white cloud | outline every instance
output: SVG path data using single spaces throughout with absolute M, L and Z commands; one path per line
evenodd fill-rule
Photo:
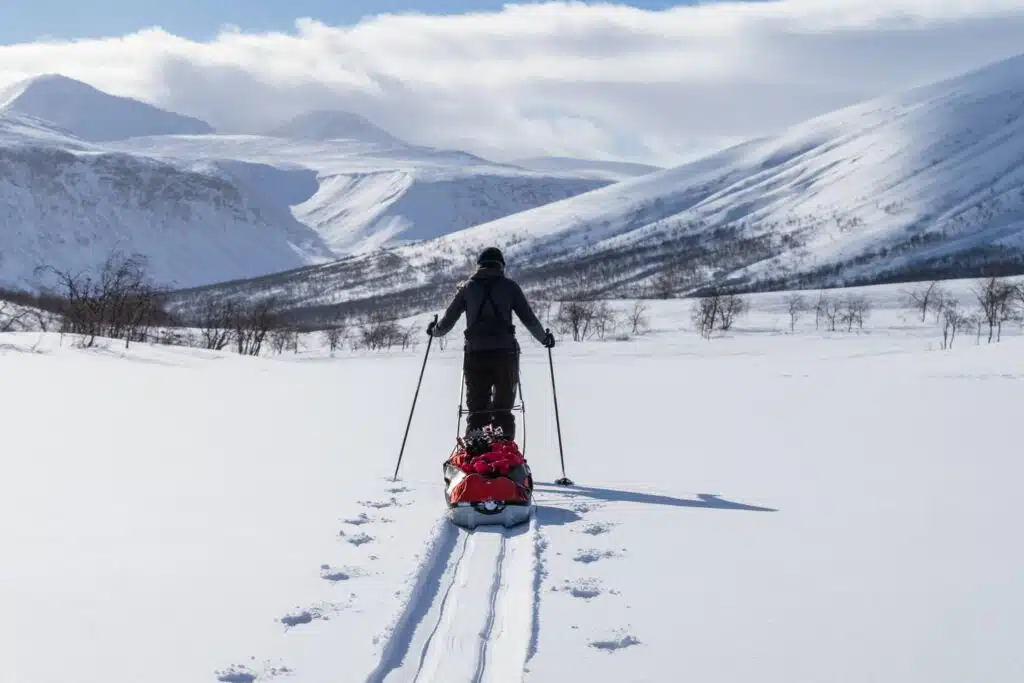
M 781 0 L 776 2 L 696 5 L 655 12 L 608 4 L 555 3 L 506 7 L 503 11 L 452 16 L 384 15 L 347 27 L 332 27 L 310 19 L 299 20 L 293 33 L 246 34 L 231 26 L 209 42 L 190 41 L 156 28 L 117 38 L 0 46 L 0 85 L 36 73 L 59 72 L 117 94 L 132 96 L 206 120 L 224 131 L 260 129 L 311 108 L 337 107 L 360 113 L 400 136 L 419 143 L 458 147 L 493 157 L 550 154 L 631 159 L 670 164 L 710 148 L 779 130 L 784 126 L 858 100 L 940 78 L 1024 51 L 1024 6 L 1017 0 Z

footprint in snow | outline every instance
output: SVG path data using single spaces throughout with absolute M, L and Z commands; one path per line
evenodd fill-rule
M 569 507 L 570 509 L 579 514 L 585 514 L 599 508 L 599 506 L 592 503 L 578 502 Z
M 600 581 L 596 579 L 577 579 L 573 581 L 566 579 L 564 582 L 565 586 L 564 590 L 574 597 L 587 600 L 597 597 L 603 592 Z
M 325 603 L 319 606 L 306 609 L 300 609 L 297 612 L 285 615 L 278 620 L 287 627 L 290 628 L 311 623 L 315 620 L 329 620 L 332 614 L 339 612 L 349 606 L 337 603 Z
M 580 549 L 574 559 L 574 561 L 586 564 L 597 562 L 604 559 L 614 558 L 620 556 L 618 552 L 610 550 L 586 549 Z
M 353 545 L 358 546 L 373 542 L 375 538 L 365 533 L 360 533 L 350 536 L 346 535 L 344 531 L 340 531 L 338 536 L 344 537 L 347 542 Z
M 343 523 L 358 526 L 371 523 L 375 521 L 365 513 L 360 513 L 357 517 L 343 520 L 342 519 Z
M 398 506 L 401 505 L 396 498 L 392 497 L 387 501 L 359 501 L 360 505 L 374 509 L 381 509 Z
M 618 639 L 614 639 L 595 641 L 590 641 L 589 646 L 603 651 L 612 652 L 629 647 L 640 644 L 640 642 L 635 636 L 627 634 Z
M 332 582 L 346 581 L 352 578 L 358 577 L 364 575 L 361 569 L 352 567 L 334 568 L 327 564 L 321 565 L 321 577 L 325 580 Z
M 256 680 L 257 676 L 244 666 L 233 666 L 221 671 L 215 672 L 217 676 L 217 680 L 223 683 L 252 683 Z
M 271 666 L 267 662 L 260 673 L 256 673 L 251 669 L 245 666 L 239 665 L 234 665 L 226 669 L 215 672 L 217 679 L 220 683 L 252 683 L 258 679 L 271 679 L 279 676 L 293 674 L 293 670 L 288 667 L 283 665 L 277 666 Z
M 609 523 L 598 522 L 589 524 L 583 527 L 582 532 L 591 535 L 599 535 L 607 533 L 611 531 L 613 525 Z
M 399 487 L 395 487 L 387 489 L 388 494 L 389 493 L 395 494 L 407 492 L 409 491 L 408 487 L 400 486 Z

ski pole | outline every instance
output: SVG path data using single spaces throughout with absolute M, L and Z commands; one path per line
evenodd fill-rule
M 559 448 L 562 471 L 562 478 L 556 480 L 555 484 L 566 486 L 570 486 L 574 483 L 566 476 L 565 469 L 564 454 L 560 427 L 560 423 L 553 365 L 552 349 L 548 348 L 549 363 L 552 385 L 556 422 L 556 427 L 558 436 Z M 550 334 L 549 328 L 546 332 Z
M 425 354 L 411 408 L 397 463 L 393 479 L 393 481 L 397 481 L 397 477 L 404 451 L 413 415 L 424 373 L 427 360 L 432 342 L 433 335 L 429 335 L 428 342 Z M 434 320 L 434 326 L 437 323 L 438 317 L 435 313 Z

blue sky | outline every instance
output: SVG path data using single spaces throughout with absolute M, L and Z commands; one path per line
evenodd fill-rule
M 307 16 L 332 24 L 350 24 L 367 15 L 399 11 L 416 11 L 434 14 L 456 13 L 475 10 L 498 10 L 510 0 L 28 0 L 5 3 L 0 8 L 0 43 L 30 42 L 43 37 L 66 38 L 90 38 L 122 35 L 143 28 L 157 25 L 174 34 L 196 39 L 210 39 L 224 24 L 234 24 L 247 31 L 291 30 L 295 19 Z M 652 10 L 692 3 L 679 0 L 625 0 L 621 3 Z M 530 0 L 513 0 L 518 4 L 527 4 Z

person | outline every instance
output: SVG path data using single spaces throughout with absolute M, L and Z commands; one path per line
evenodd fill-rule
M 489 424 L 496 429 L 500 427 L 503 439 L 511 441 L 515 439 L 515 421 L 512 410 L 519 381 L 519 347 L 512 319 L 513 311 L 535 339 L 549 349 L 555 346 L 554 336 L 545 330 L 533 311 L 519 285 L 505 275 L 505 261 L 502 252 L 497 247 L 488 247 L 480 253 L 475 270 L 469 279 L 460 285 L 442 318 L 435 324 L 432 320 L 427 330 L 428 335 L 439 338 L 450 332 L 461 315 L 466 314 L 464 360 L 467 418 L 466 437 Z

